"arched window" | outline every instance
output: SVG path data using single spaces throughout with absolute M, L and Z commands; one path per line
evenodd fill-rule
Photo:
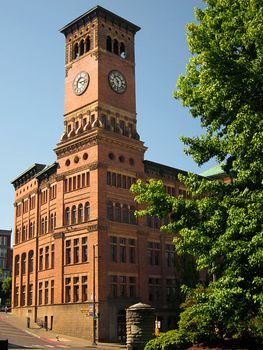
M 44 229 L 44 233 L 47 233 L 48 231 L 48 223 L 47 216 L 45 216 L 45 220 Z
M 114 220 L 113 209 L 113 204 L 110 200 L 107 204 L 107 219 L 112 221 Z
M 115 221 L 121 222 L 121 205 L 118 203 L 116 203 L 115 206 Z
M 112 52 L 112 40 L 110 36 L 107 36 L 106 45 L 106 49 L 107 51 Z
M 125 46 L 123 42 L 121 42 L 120 47 L 120 55 L 122 58 L 126 58 L 126 55 Z
M 83 221 L 83 205 L 81 204 L 79 204 L 78 209 L 78 223 L 82 223 Z
M 22 274 L 25 274 L 26 272 L 26 253 L 23 253 L 22 256 Z
M 54 227 L 54 215 L 55 214 L 51 213 L 50 218 L 50 230 L 53 231 Z
M 34 223 L 30 222 L 29 227 L 29 238 L 30 240 L 33 236 L 33 224 Z
M 78 58 L 79 54 L 79 47 L 78 43 L 75 43 L 73 50 L 73 59 L 74 59 Z
M 22 241 L 25 241 L 26 239 L 26 229 L 25 225 L 23 225 L 22 230 Z
M 130 223 L 133 224 L 137 224 L 137 222 L 136 218 L 134 214 L 135 210 L 135 208 L 136 207 L 132 206 L 130 208 Z
M 76 206 L 73 206 L 72 209 L 72 213 L 71 222 L 72 224 L 76 224 L 77 217 Z
M 124 223 L 129 223 L 129 216 L 128 207 L 127 205 L 123 205 L 122 210 L 122 219 Z
M 18 276 L 19 274 L 19 262 L 20 258 L 19 255 L 16 255 L 15 258 L 15 276 Z
M 115 39 L 114 38 L 113 46 L 113 50 L 114 54 L 119 55 L 119 44 L 117 40 Z
M 68 225 L 70 224 L 70 209 L 68 206 L 65 211 L 65 224 Z
M 86 52 L 90 51 L 91 43 L 90 42 L 90 38 L 91 37 L 87 36 L 86 41 Z
M 80 54 L 80 56 L 84 54 L 84 40 L 81 40 L 79 48 Z
M 88 201 L 85 205 L 85 221 L 88 221 L 90 218 L 90 204 Z
M 30 250 L 29 253 L 28 269 L 29 273 L 32 273 L 33 272 L 33 268 L 34 254 L 33 250 Z

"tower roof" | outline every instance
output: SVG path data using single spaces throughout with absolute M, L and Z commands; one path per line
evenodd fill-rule
M 99 17 L 103 17 L 120 26 L 130 31 L 134 34 L 141 29 L 139 27 L 123 18 L 102 7 L 98 5 L 91 9 L 75 19 L 59 30 L 66 36 L 69 31 L 70 33 L 72 29 L 77 28 L 89 22 L 94 18 Z

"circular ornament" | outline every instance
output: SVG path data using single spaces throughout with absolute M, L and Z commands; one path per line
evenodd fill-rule
M 84 71 L 82 71 L 78 73 L 74 79 L 72 86 L 72 87 L 74 94 L 78 96 L 84 93 L 88 87 L 90 78 L 88 73 Z
M 120 72 L 116 70 L 112 70 L 109 74 L 108 76 L 109 84 L 113 91 L 120 94 L 124 93 L 127 89 L 127 82 L 123 74 Z

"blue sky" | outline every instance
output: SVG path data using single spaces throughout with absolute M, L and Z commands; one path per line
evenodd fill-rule
M 57 31 L 66 24 L 96 5 L 100 5 L 141 27 L 136 36 L 136 85 L 138 130 L 142 139 L 148 148 L 145 158 L 157 162 L 182 169 L 199 173 L 208 168 L 211 164 L 198 168 L 191 158 L 184 154 L 183 145 L 179 139 L 181 135 L 200 135 L 199 121 L 193 119 L 180 103 L 172 98 L 172 93 L 175 88 L 178 77 L 185 72 L 185 66 L 190 56 L 186 40 L 185 24 L 194 21 L 194 7 L 203 5 L 202 0 L 103 0 L 99 1 L 87 0 L 9 0 L 1 2 L 0 23 L 1 38 L 0 51 L 0 62 L 1 72 L 0 95 L 1 134 L 0 139 L 1 161 L 0 184 L 0 228 L 8 229 L 13 227 L 13 210 L 14 190 L 10 182 L 16 176 L 34 163 L 51 164 L 56 158 L 53 150 L 63 130 L 64 76 L 64 36 Z

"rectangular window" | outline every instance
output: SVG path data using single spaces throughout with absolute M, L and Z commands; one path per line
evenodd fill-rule
M 79 261 L 79 239 L 74 239 L 74 263 L 78 263 Z
M 73 280 L 74 284 L 73 295 L 74 302 L 78 302 L 79 300 L 79 277 L 74 277 Z
M 53 269 L 54 268 L 55 256 L 55 247 L 53 243 L 51 246 L 51 268 Z
M 166 244 L 165 249 L 165 251 L 166 263 L 168 267 L 174 267 L 175 265 L 175 246 L 172 244 Z
M 85 187 L 86 185 L 85 177 L 85 173 L 83 173 L 82 176 L 82 187 Z
M 149 278 L 149 301 L 152 302 L 156 302 L 160 301 L 161 297 L 161 290 L 160 279 L 158 278 Z
M 19 287 L 15 287 L 14 295 L 15 293 L 14 300 L 14 306 L 18 306 L 19 292 Z
M 88 300 L 88 289 L 87 280 L 87 276 L 82 276 L 82 301 L 84 302 Z
M 160 243 L 154 242 L 148 242 L 148 260 L 150 265 L 159 265 L 160 263 Z
M 68 303 L 71 301 L 71 278 L 66 278 L 65 281 L 65 302 Z
M 86 174 L 86 186 L 90 186 L 90 174 L 88 171 Z
M 45 286 L 44 299 L 44 303 L 47 304 L 48 304 L 48 290 L 49 292 L 48 285 L 48 281 L 45 281 Z
M 27 286 L 23 285 L 21 291 L 21 306 L 25 306 L 26 294 L 26 287 Z
M 43 293 L 42 289 L 43 287 L 43 283 L 41 282 L 39 282 L 39 305 L 42 305 L 43 301 Z
M 174 302 L 176 298 L 176 280 L 174 279 L 166 279 L 166 301 L 169 302 Z
M 112 186 L 115 186 L 116 188 L 116 173 L 112 173 Z
M 124 238 L 120 238 L 119 243 L 120 241 L 120 262 L 125 263 L 126 261 L 126 239 Z
M 88 260 L 88 252 L 87 237 L 83 237 L 82 240 L 82 262 L 87 262 Z
M 110 237 L 110 261 L 113 262 L 117 262 L 117 237 L 112 237 L 114 236 Z
M 51 288 L 50 303 L 53 304 L 54 304 L 54 280 L 51 280 Z
M 127 177 L 124 175 L 122 175 L 122 188 L 126 189 L 127 181 Z
M 28 304 L 29 306 L 32 305 L 33 301 L 33 284 L 29 284 L 28 293 Z
M 66 264 L 70 264 L 71 262 L 71 240 L 67 240 L 66 243 Z
M 129 276 L 129 296 L 131 297 L 135 297 L 136 295 L 136 277 L 131 276 L 130 278 Z
M 39 271 L 42 271 L 43 269 L 43 248 L 40 248 L 39 253 Z
M 120 188 L 121 188 L 121 175 L 119 174 L 117 174 L 117 187 Z
M 135 253 L 136 249 L 136 243 L 135 239 L 129 239 L 129 263 L 135 263 L 136 261 L 136 257 Z
M 45 269 L 49 269 L 49 246 L 46 246 L 45 249 Z
M 117 276 L 113 275 L 114 276 L 110 276 L 110 287 L 111 287 L 110 291 L 111 297 L 116 297 L 118 296 L 117 289 Z
M 119 276 L 119 290 L 120 296 L 125 297 L 127 296 L 127 277 L 125 276 Z

